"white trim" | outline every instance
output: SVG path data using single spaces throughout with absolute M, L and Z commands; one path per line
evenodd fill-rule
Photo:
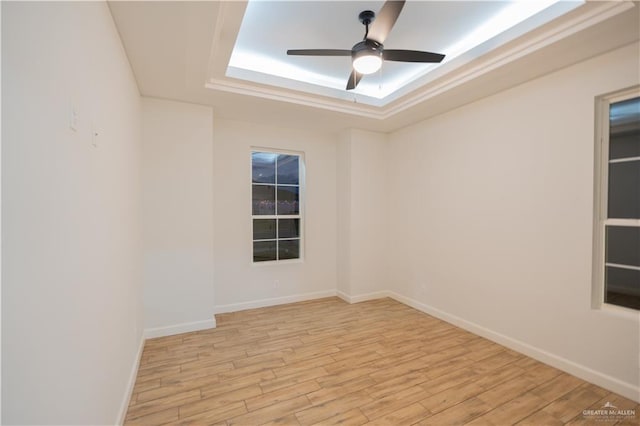
M 352 303 L 351 300 L 351 296 L 341 291 L 337 291 L 337 292 L 336 296 L 344 301 L 348 303 Z
M 150 328 L 144 329 L 144 335 L 146 339 L 161 337 L 208 329 L 216 328 L 216 321 L 214 316 L 210 319 L 186 323 L 177 324 L 163 327 Z
M 610 263 L 605 263 L 605 266 L 610 267 L 620 268 L 623 269 L 636 270 L 640 271 L 640 267 L 638 266 L 626 265 L 622 264 Z
M 390 291 L 381 291 L 369 293 L 353 296 L 351 296 L 341 291 L 337 291 L 337 296 L 346 302 L 351 304 L 388 297 L 390 297 Z
M 274 298 L 262 299 L 253 301 L 222 305 L 215 306 L 215 314 L 241 311 L 251 309 L 273 306 L 310 300 L 336 296 L 336 289 L 316 292 Z
M 605 218 L 607 219 L 603 219 L 604 223 L 604 225 L 613 226 L 621 226 L 636 227 L 640 227 L 640 219 L 635 219 L 631 218 L 627 219 L 609 218 Z
M 626 226 L 635 227 L 640 226 L 640 219 L 628 219 L 608 218 L 607 208 L 609 184 L 608 180 L 610 164 L 624 161 L 628 159 L 609 160 L 610 128 L 610 105 L 622 101 L 640 96 L 640 86 L 634 86 L 629 88 L 623 89 L 596 97 L 595 102 L 594 186 L 594 203 L 592 283 L 591 306 L 593 310 L 601 310 L 605 304 L 604 298 L 605 290 L 605 235 L 607 226 Z
M 135 386 L 138 370 L 140 364 L 143 351 L 146 339 L 143 334 L 140 339 L 136 356 L 133 364 L 131 370 L 124 397 L 121 404 L 118 416 L 117 425 L 124 425 L 125 419 L 130 402 L 131 397 Z
M 627 162 L 640 161 L 640 156 L 638 157 L 631 157 L 615 159 L 610 159 L 609 162 L 610 164 L 621 163 Z
M 394 292 L 387 292 L 393 299 L 442 320 L 478 335 L 544 363 L 566 372 L 587 381 L 619 394 L 640 403 L 640 387 L 594 370 L 590 368 L 505 335 L 496 332 L 475 323 L 445 312 Z

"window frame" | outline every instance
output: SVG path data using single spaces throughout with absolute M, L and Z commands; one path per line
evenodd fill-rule
M 637 315 L 640 311 L 632 308 L 605 302 L 605 293 L 606 289 L 605 280 L 606 258 L 605 247 L 606 226 L 623 226 L 640 227 L 640 219 L 630 219 L 608 218 L 609 165 L 610 161 L 609 157 L 610 135 L 610 104 L 640 97 L 640 86 L 634 86 L 629 88 L 603 95 L 596 98 L 595 113 L 594 194 L 593 249 L 592 294 L 592 308 L 618 313 Z
M 282 264 L 301 263 L 304 261 L 305 251 L 305 204 L 306 182 L 306 165 L 304 152 L 298 151 L 269 148 L 267 147 L 251 146 L 249 152 L 249 181 L 250 185 L 249 208 L 249 216 L 251 235 L 249 242 L 251 257 L 251 265 L 256 266 L 280 265 Z M 297 215 L 253 215 L 253 186 L 256 185 L 253 181 L 253 153 L 263 153 L 281 155 L 290 155 L 298 157 L 298 198 L 299 202 Z M 299 219 L 299 257 L 291 259 L 280 259 L 260 261 L 254 261 L 254 242 L 259 240 L 254 240 L 254 219 L 275 219 L 277 224 L 278 219 Z M 276 236 L 275 241 L 292 239 L 278 237 L 278 230 L 276 225 Z M 277 188 L 277 168 L 276 171 L 276 181 L 273 185 Z M 294 185 L 284 184 L 280 186 L 296 186 Z M 277 202 L 277 190 L 276 192 L 276 204 Z

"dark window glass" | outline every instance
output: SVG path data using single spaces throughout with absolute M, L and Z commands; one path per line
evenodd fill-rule
M 277 186 L 277 195 L 278 199 L 277 206 L 277 215 L 286 215 L 299 214 L 299 188 L 297 187 Z
M 605 249 L 605 257 L 607 263 L 635 266 L 640 266 L 640 227 L 610 226 L 606 226 L 605 231 L 606 233 L 605 238 L 606 242 Z
M 615 134 L 611 132 L 610 137 L 609 158 L 612 159 L 628 158 L 633 157 L 640 157 L 640 127 L 636 131 L 622 132 Z
M 629 162 L 609 163 L 609 177 L 608 218 L 640 218 L 640 161 L 627 161 Z
M 640 156 L 640 98 L 634 98 L 623 101 L 614 103 L 610 105 L 609 116 L 609 132 L 610 136 L 609 145 L 609 158 L 612 159 L 626 158 Z
M 253 219 L 253 239 L 257 240 L 276 239 L 276 219 Z
M 296 259 L 300 257 L 300 240 L 283 240 L 279 241 L 279 260 L 290 259 Z
M 278 155 L 277 164 L 277 184 L 290 184 L 299 185 L 299 157 L 294 155 Z
M 253 258 L 254 262 L 270 261 L 277 260 L 277 245 L 276 241 L 258 241 L 253 243 Z
M 277 156 L 276 154 L 259 152 L 252 152 L 252 182 L 257 183 L 275 183 L 276 171 L 276 160 Z
M 275 187 L 266 185 L 252 185 L 252 207 L 253 215 L 275 215 Z
M 299 219 L 279 219 L 278 224 L 278 238 L 299 238 Z
M 640 271 L 636 270 L 611 267 L 607 267 L 606 270 L 605 284 L 606 288 L 605 293 L 605 302 L 640 310 Z

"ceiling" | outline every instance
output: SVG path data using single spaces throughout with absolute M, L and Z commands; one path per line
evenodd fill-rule
M 385 44 L 386 48 L 434 51 L 448 55 L 441 65 L 384 62 L 381 72 L 365 77 L 355 91 L 343 90 L 352 66 L 349 57 L 299 57 L 285 55 L 287 49 L 310 48 L 348 49 L 364 36 L 364 28 L 357 18 L 360 11 L 367 9 L 378 11 L 383 1 L 254 1 L 142 2 L 114 1 L 109 5 L 142 95 L 207 105 L 211 105 L 219 117 L 333 131 L 349 127 L 365 128 L 377 131 L 391 131 L 640 39 L 640 8 L 636 2 L 526 0 L 515 4 L 503 1 L 408 1 Z

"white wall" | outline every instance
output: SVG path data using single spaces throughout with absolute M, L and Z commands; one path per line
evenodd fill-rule
M 338 152 L 338 290 L 345 299 L 354 302 L 377 296 L 376 293 L 388 289 L 390 284 L 387 279 L 388 263 L 388 242 L 387 238 L 388 214 L 396 208 L 387 203 L 388 162 L 387 155 L 387 136 L 380 133 L 351 129 L 340 134 Z
M 214 280 L 217 311 L 231 311 L 322 296 L 335 295 L 336 289 L 336 140 L 335 136 L 215 118 L 214 123 L 213 199 L 214 205 Z M 306 184 L 304 244 L 304 261 L 284 264 L 252 264 L 251 203 L 251 172 L 250 153 L 252 147 L 256 147 L 303 152 L 306 165 Z
M 139 198 L 140 99 L 135 82 L 106 3 L 48 3 L 2 2 L 2 265 L 2 424 L 114 424 L 119 420 L 141 340 L 142 328 Z M 78 131 L 69 130 L 69 118 L 72 104 L 78 112 Z M 92 146 L 92 121 L 98 131 L 97 147 Z
M 142 199 L 143 219 L 145 327 L 149 337 L 206 328 L 214 326 L 213 257 L 213 113 L 211 108 L 196 105 L 150 98 L 142 98 L 143 134 L 143 195 Z
M 594 151 L 594 96 L 639 84 L 639 46 L 635 44 L 576 65 L 404 129 L 390 135 L 389 205 L 393 207 L 390 223 L 391 274 L 395 292 L 437 314 L 500 337 L 506 342 L 521 342 L 520 347 L 608 387 L 638 399 L 640 330 L 638 314 L 620 315 L 591 308 L 591 295 Z
M 354 294 L 352 289 L 351 266 L 351 200 L 351 130 L 345 130 L 339 134 L 336 151 L 337 158 L 336 162 L 337 172 L 336 176 L 337 206 L 337 266 L 337 283 L 336 281 L 337 294 L 347 300 Z

